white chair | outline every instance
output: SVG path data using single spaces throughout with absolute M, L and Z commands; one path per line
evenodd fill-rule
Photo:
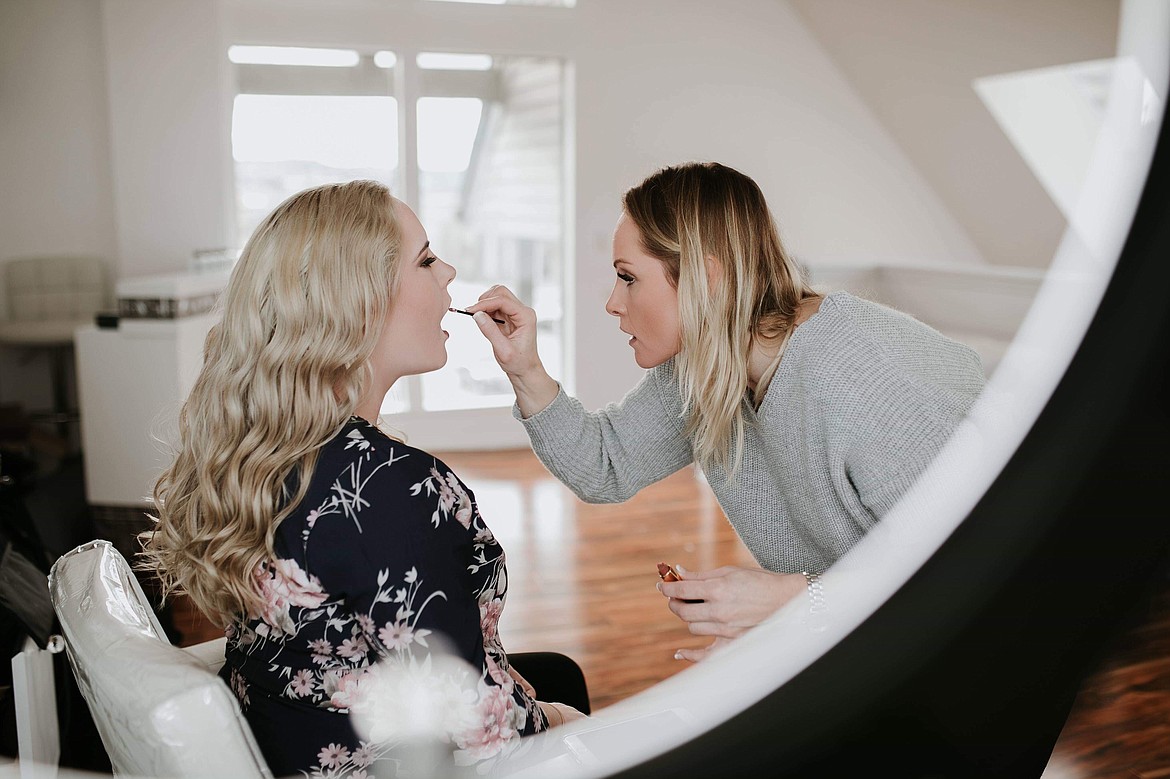
M 57 765 L 60 755 L 60 742 L 52 655 L 57 649 L 43 650 L 29 637 L 21 651 L 11 659 L 15 713 L 17 731 L 20 779 L 51 779 L 57 775 Z
M 93 541 L 64 554 L 53 566 L 49 576 L 50 594 L 65 637 L 69 660 L 116 774 L 150 777 L 252 777 L 271 779 L 271 775 L 233 694 L 214 673 L 223 660 L 223 638 L 185 651 L 170 644 L 127 562 L 108 541 Z

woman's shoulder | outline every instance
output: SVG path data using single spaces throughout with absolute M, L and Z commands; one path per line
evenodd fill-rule
M 982 360 L 974 349 L 945 335 L 927 324 L 891 307 L 840 290 L 827 294 L 818 312 L 798 330 L 788 348 L 798 355 L 806 380 L 820 377 L 827 385 L 838 388 L 842 386 L 863 387 L 870 391 L 879 386 L 896 386 L 889 379 L 896 377 L 961 389 L 969 394 L 978 392 L 984 381 Z
M 906 328 L 915 329 L 927 327 L 923 323 L 907 314 L 887 305 L 855 295 L 844 290 L 838 290 L 825 294 L 820 308 L 814 318 L 821 318 L 822 323 L 829 323 L 850 328 L 861 334 L 871 334 L 876 330 L 884 328 L 902 329 Z
M 910 315 L 895 308 L 841 291 L 835 291 L 826 295 L 817 314 L 798 331 L 807 329 L 805 336 L 814 336 L 818 346 L 823 346 L 825 341 L 833 341 L 837 347 L 853 342 L 861 349 L 877 355 L 882 353 L 893 354 L 903 350 L 918 353 L 953 353 L 978 360 L 974 350 Z
M 303 500 L 297 513 L 303 520 L 301 524 L 289 523 L 287 533 L 300 532 L 305 539 L 321 536 L 322 519 L 334 515 L 352 520 L 347 523 L 325 522 L 324 538 L 333 539 L 344 528 L 347 533 L 350 526 L 363 536 L 372 527 L 394 527 L 401 531 L 401 517 L 414 514 L 431 521 L 436 500 L 445 505 L 472 503 L 471 491 L 442 460 L 430 453 L 394 438 L 366 420 L 354 417 L 350 419 L 322 449 Z M 388 525 L 381 520 L 397 518 Z

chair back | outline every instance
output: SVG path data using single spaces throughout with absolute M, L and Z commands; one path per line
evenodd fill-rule
M 254 777 L 271 779 L 271 775 L 233 694 L 206 662 L 170 644 L 138 582 L 123 556 L 108 541 L 94 541 L 68 552 L 55 562 L 49 576 L 50 594 L 65 637 L 68 657 L 116 774 L 156 777 Z

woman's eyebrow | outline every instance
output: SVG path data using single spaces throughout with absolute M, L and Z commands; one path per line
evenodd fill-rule
M 429 239 L 424 245 L 416 257 L 416 260 L 422 258 L 427 251 L 430 245 Z

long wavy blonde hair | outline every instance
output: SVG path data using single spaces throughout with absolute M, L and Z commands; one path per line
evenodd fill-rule
M 761 189 L 750 177 L 719 163 L 690 163 L 660 169 L 624 194 L 623 210 L 639 230 L 644 250 L 664 264 L 668 278 L 678 291 L 681 346 L 675 361 L 683 407 L 696 461 L 705 469 L 714 463 L 734 474 L 741 464 L 744 436 L 743 404 L 748 384 L 748 360 L 753 346 L 760 340 L 776 344 L 791 331 L 800 301 L 816 295 L 784 248 Z M 714 261 L 714 273 L 708 273 L 708 257 Z
M 221 626 L 261 610 L 256 578 L 260 566 L 274 558 L 275 529 L 303 498 L 322 446 L 338 433 L 353 413 L 371 375 L 368 361 L 389 308 L 399 256 L 400 232 L 389 190 L 378 182 L 358 181 L 311 188 L 286 199 L 255 230 L 232 273 L 222 304 L 222 318 L 206 338 L 203 367 L 180 413 L 177 455 L 153 486 L 156 525 L 144 541 L 143 566 L 159 574 L 165 594 L 184 591 L 201 611 Z

